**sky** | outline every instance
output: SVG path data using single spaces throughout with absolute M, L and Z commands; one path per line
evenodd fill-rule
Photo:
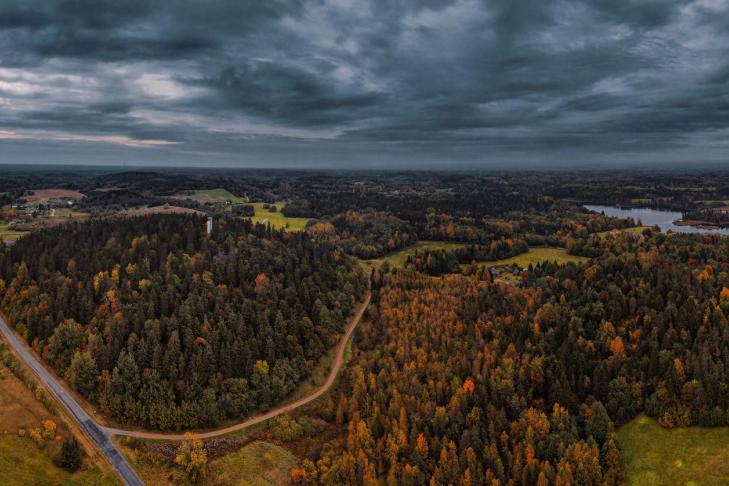
M 0 163 L 323 168 L 517 168 L 614 166 L 652 164 L 688 167 L 692 164 L 729 162 L 729 0 L 595 0 L 591 1 L 507 0 L 0 0 Z

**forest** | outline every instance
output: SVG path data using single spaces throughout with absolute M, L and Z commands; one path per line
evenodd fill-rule
M 587 485 L 622 484 L 624 477 L 615 429 L 641 412 L 657 419 L 663 427 L 729 425 L 729 375 L 724 364 L 729 351 L 729 242 L 713 237 L 658 235 L 644 236 L 627 235 L 603 240 L 603 254 L 584 266 L 541 264 L 530 269 L 524 289 L 472 278 L 451 275 L 436 279 L 407 269 L 384 275 L 373 273 L 374 301 L 370 319 L 360 330 L 356 363 L 346 373 L 346 384 L 336 399 L 319 407 L 320 416 L 341 424 L 342 436 L 312 453 L 292 475 L 299 484 L 448 484 Z
M 63 187 L 84 193 L 76 208 L 90 217 L 31 231 L 0 251 L 0 307 L 16 330 L 75 390 L 116 422 L 163 430 L 210 428 L 247 417 L 285 401 L 302 382 L 319 372 L 349 317 L 370 287 L 373 301 L 355 333 L 350 358 L 334 388 L 311 406 L 260 430 L 284 429 L 272 437 L 298 436 L 287 446 L 300 462 L 291 472 L 292 484 L 618 485 L 629 479 L 617 430 L 639 416 L 668 430 L 682 426 L 729 426 L 729 375 L 725 365 L 729 351 L 729 241 L 716 235 L 661 234 L 657 228 L 588 211 L 584 203 L 673 208 L 701 216 L 729 198 L 729 177 L 719 173 L 710 185 L 690 174 L 587 174 L 579 180 L 563 174 L 310 173 L 253 171 L 246 173 L 90 173 L 71 178 L 41 173 L 16 176 L 17 187 L 3 187 L 6 201 L 24 200 L 33 188 Z M 197 213 L 120 217 L 129 209 L 164 204 L 197 209 Z M 275 203 L 280 230 L 259 210 Z M 0 214 L 7 222 L 17 217 L 15 208 L 5 205 Z M 300 226 L 285 228 L 286 217 L 303 217 Z M 561 255 L 561 264 L 535 255 Z M 213 217 L 212 233 L 206 233 L 207 217 Z
M 180 215 L 156 215 L 144 217 L 99 219 L 35 231 L 0 253 L 0 288 L 2 307 L 14 327 L 73 388 L 118 421 L 162 429 L 185 429 L 213 425 L 269 407 L 287 396 L 307 375 L 320 357 L 333 345 L 347 318 L 364 293 L 367 283 L 364 274 L 345 254 L 327 242 L 312 240 L 302 233 L 286 233 L 242 219 L 216 219 L 211 236 L 205 233 L 205 217 Z

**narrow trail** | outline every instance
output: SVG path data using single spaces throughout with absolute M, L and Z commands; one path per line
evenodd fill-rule
M 336 354 L 329 373 L 324 383 L 309 394 L 284 405 L 279 406 L 264 413 L 250 417 L 243 422 L 215 430 L 197 433 L 194 435 L 203 439 L 211 438 L 242 430 L 272 418 L 289 412 L 310 403 L 325 394 L 333 385 L 344 362 L 344 354 L 350 338 L 361 319 L 371 300 L 371 293 L 368 291 L 363 302 L 347 325 L 345 332 L 336 349 Z M 184 434 L 140 431 L 101 427 L 109 435 L 128 436 L 147 439 L 166 440 L 184 440 Z

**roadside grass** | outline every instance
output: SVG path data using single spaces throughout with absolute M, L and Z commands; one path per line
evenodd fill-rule
M 379 258 L 373 259 L 359 260 L 365 269 L 370 270 L 375 267 L 380 268 L 384 262 L 388 262 L 391 268 L 404 268 L 409 256 L 413 256 L 416 251 L 423 251 L 428 249 L 433 250 L 452 250 L 468 246 L 468 244 L 464 243 L 438 242 L 436 241 L 418 241 L 415 245 L 402 249 Z
M 283 403 L 294 401 L 311 393 L 325 382 L 330 370 L 336 354 L 336 345 L 326 352 L 318 361 L 313 368 L 310 376 L 298 385 L 295 390 L 284 399 Z
M 568 254 L 564 248 L 546 247 L 533 247 L 526 252 L 512 257 L 500 260 L 479 263 L 479 265 L 490 267 L 495 267 L 511 265 L 515 264 L 523 268 L 527 268 L 530 264 L 534 265 L 545 262 L 553 262 L 561 265 L 562 264 L 573 262 L 578 264 L 587 262 L 590 258 Z
M 65 438 L 71 435 L 62 419 L 52 414 L 38 401 L 30 390 L 14 375 L 4 365 L 0 364 L 0 440 L 0 476 L 3 480 L 3 486 L 9 486 L 33 484 L 54 485 L 116 485 L 120 483 L 115 475 L 103 472 L 87 458 L 79 472 L 70 473 L 54 465 L 51 459 L 60 447 L 60 443 L 55 441 L 47 441 L 41 450 L 28 436 L 18 437 L 18 429 L 40 427 L 42 420 L 51 419 L 58 425 L 57 433 Z
M 628 486 L 708 486 L 729 484 L 729 463 L 726 459 L 729 455 L 729 427 L 705 428 L 699 427 L 664 429 L 654 420 L 645 416 L 640 416 L 619 428 L 618 437 L 622 450 L 622 459 L 626 472 L 626 478 Z
M 15 241 L 19 238 L 27 234 L 27 232 L 8 229 L 9 223 L 0 222 L 0 239 L 6 242 L 11 241 Z
M 121 484 L 114 477 L 104 473 L 96 466 L 74 473 L 70 473 L 54 465 L 46 450 L 39 450 L 29 438 L 22 438 L 10 435 L 0 435 L 0 476 L 3 482 L 3 486 L 22 486 L 34 484 L 41 485 L 58 485 L 69 486 L 76 485 L 83 486 L 107 485 L 111 486 Z
M 287 217 L 280 212 L 284 205 L 279 203 L 273 205 L 277 208 L 276 212 L 272 212 L 262 206 L 267 203 L 252 203 L 255 211 L 254 216 L 251 218 L 253 223 L 271 224 L 274 228 L 279 229 L 283 228 L 289 231 L 303 231 L 310 219 L 309 218 Z

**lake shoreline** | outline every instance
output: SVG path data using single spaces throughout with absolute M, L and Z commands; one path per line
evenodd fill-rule
M 684 213 L 676 211 L 660 210 L 649 208 L 634 208 L 626 209 L 615 206 L 609 206 L 586 204 L 582 207 L 594 212 L 607 214 L 607 216 L 625 218 L 632 218 L 636 223 L 648 226 L 658 226 L 663 233 L 670 231 L 677 233 L 694 234 L 696 233 L 729 236 L 729 227 L 724 227 L 715 223 L 701 220 L 691 219 L 684 219 Z

